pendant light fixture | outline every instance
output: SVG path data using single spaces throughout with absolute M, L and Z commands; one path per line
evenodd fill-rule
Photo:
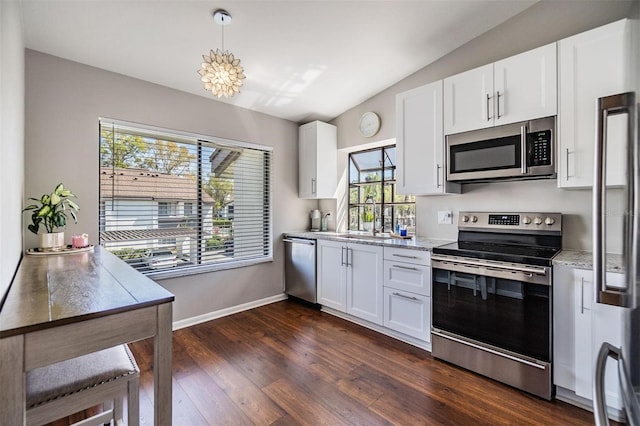
M 228 98 L 232 97 L 239 92 L 245 78 L 244 71 L 239 59 L 235 58 L 233 54 L 228 51 L 224 50 L 224 27 L 231 23 L 232 17 L 226 10 L 219 9 L 213 12 L 213 21 L 222 26 L 222 49 L 211 50 L 209 54 L 203 55 L 203 61 L 198 72 L 206 90 L 211 92 L 219 98 L 223 97 Z

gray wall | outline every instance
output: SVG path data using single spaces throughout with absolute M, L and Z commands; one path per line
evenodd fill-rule
M 24 45 L 19 3 L 12 1 L 1 1 L 0 6 L 0 188 L 2 188 L 2 207 L 0 213 L 0 303 L 11 282 L 22 253 L 22 212 L 24 177 Z
M 342 114 L 332 121 L 338 128 L 338 146 L 343 150 L 339 156 L 346 157 L 348 151 L 371 141 L 395 140 L 395 94 L 492 62 L 556 41 L 563 38 L 631 15 L 635 1 L 544 1 L 538 3 L 516 16 L 387 89 L 361 104 Z M 567 214 L 565 220 L 564 247 L 579 249 L 591 249 L 590 211 L 591 190 L 557 190 L 555 181 L 538 181 L 465 185 L 462 195 L 417 197 L 417 234 L 435 238 L 456 239 L 456 225 L 437 225 L 437 210 L 451 209 L 455 213 L 464 210 L 525 211 L 557 211 Z M 620 252 L 621 220 L 619 213 L 623 197 L 621 191 L 614 190 L 610 201 L 611 213 L 609 223 L 611 235 L 618 235 L 608 241 L 608 250 Z M 377 112 L 381 117 L 382 126 L 379 133 L 370 140 L 359 135 L 357 125 L 360 116 L 367 111 Z M 320 204 L 323 211 L 337 211 L 336 201 L 324 200 Z M 339 169 L 339 177 L 344 176 L 344 169 Z M 343 157 L 338 164 L 347 164 Z M 337 204 L 342 204 L 345 200 L 338 200 Z
M 158 281 L 176 295 L 173 320 L 180 320 L 280 294 L 283 290 L 283 251 L 280 236 L 283 231 L 302 230 L 307 226 L 308 211 L 317 204 L 312 201 L 298 200 L 297 192 L 297 124 L 292 122 L 234 107 L 230 105 L 62 59 L 31 50 L 26 50 L 26 170 L 25 191 L 28 196 L 38 196 L 51 190 L 59 180 L 77 194 L 80 207 L 79 224 L 67 226 L 67 240 L 72 233 L 89 232 L 91 244 L 97 244 L 98 221 L 98 117 L 107 117 L 172 129 L 273 146 L 273 204 L 274 262 L 249 267 Z M 25 239 L 26 248 L 38 245 L 35 237 L 30 232 Z

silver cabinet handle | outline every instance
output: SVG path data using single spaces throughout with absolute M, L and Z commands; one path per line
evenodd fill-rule
M 594 418 L 596 426 L 602 426 L 610 424 L 607 416 L 604 378 L 607 358 L 611 357 L 619 362 L 620 354 L 620 350 L 607 342 L 604 342 L 599 351 L 597 358 L 593 391 L 594 411 Z
M 344 253 L 346 248 L 345 247 L 341 247 L 341 266 L 345 266 Z
M 635 96 L 634 92 L 629 92 L 597 99 L 596 137 L 595 142 L 593 198 L 593 269 L 595 302 L 630 308 L 635 307 L 635 286 L 628 284 L 633 282 L 638 270 L 638 232 L 640 228 L 640 220 L 637 214 L 632 214 L 638 198 L 639 177 L 638 163 L 640 159 L 640 151 L 634 138 L 635 120 Z M 629 179 L 628 183 L 623 248 L 623 256 L 626 268 L 627 288 L 608 287 L 605 280 L 606 268 L 605 248 L 606 242 L 606 199 L 605 195 L 607 128 L 607 121 L 609 116 L 627 113 L 628 171 Z
M 486 116 L 488 122 L 489 120 L 490 122 L 491 118 L 489 114 L 490 101 L 491 97 L 487 92 L 486 97 L 486 105 L 487 111 Z
M 568 181 L 570 176 L 569 173 L 569 157 L 570 151 L 567 147 L 566 150 L 566 171 L 566 180 Z
M 347 261 L 346 266 L 349 267 L 353 267 L 353 249 L 351 249 L 347 247 L 346 249 L 347 255 Z M 349 254 L 351 251 L 351 263 L 349 260 Z
M 312 194 L 316 194 L 316 189 L 317 191 L 316 184 L 316 180 L 317 179 L 313 178 L 311 180 L 312 192 L 311 190 Z
M 415 256 L 413 256 L 397 254 L 394 253 L 393 256 L 398 257 L 412 259 L 419 259 L 419 257 Z
M 523 125 L 521 128 L 521 174 L 527 174 L 527 125 Z
M 501 95 L 499 91 L 497 91 L 496 96 L 496 101 L 497 115 L 497 119 L 499 119 L 503 116 L 500 113 L 500 97 L 505 95 L 503 94 Z
M 406 299 L 414 301 L 418 301 L 419 299 L 415 297 L 404 295 L 400 293 L 394 292 L 393 295 L 396 296 Z
M 437 167 L 436 174 L 436 178 L 437 188 L 439 188 L 441 186 L 440 181 L 440 171 L 442 167 L 440 164 L 437 164 L 436 167 Z
M 393 267 L 395 268 L 402 269 L 406 270 L 419 271 L 419 269 L 414 267 L 408 267 L 406 266 L 396 265 L 394 263 Z
M 581 277 L 581 285 L 580 289 L 581 293 L 581 304 L 580 313 L 583 314 L 584 312 L 584 277 Z

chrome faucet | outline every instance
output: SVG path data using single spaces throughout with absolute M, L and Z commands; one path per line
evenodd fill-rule
M 373 219 L 372 230 L 372 235 L 375 236 L 378 231 L 377 232 L 376 225 L 376 204 L 373 195 L 368 195 L 366 199 L 365 200 L 365 205 L 370 204 L 372 204 Z

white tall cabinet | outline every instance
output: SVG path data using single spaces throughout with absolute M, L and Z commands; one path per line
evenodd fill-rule
M 396 190 L 398 194 L 430 195 L 435 194 L 460 193 L 460 185 L 446 182 L 444 139 L 443 124 L 443 84 L 442 80 L 401 93 L 396 96 L 396 148 L 397 152 L 396 181 Z
M 444 79 L 444 131 L 446 135 L 544 117 L 557 115 L 556 43 L 552 43 L 508 58 L 449 77 Z
M 631 34 L 629 20 L 622 20 L 558 41 L 559 115 L 558 119 L 559 141 L 558 186 L 564 188 L 590 188 L 593 184 L 593 173 L 594 143 L 596 128 L 596 98 L 626 92 L 631 86 L 631 76 L 625 74 L 631 55 Z M 606 185 L 611 186 L 623 186 L 626 181 L 626 116 L 611 117 L 608 123 L 607 164 Z
M 337 187 L 337 127 L 330 124 L 318 121 L 314 121 L 303 125 L 299 127 L 299 140 L 298 144 L 299 154 L 298 173 L 299 177 L 298 198 L 313 199 L 319 199 L 334 198 Z
M 318 304 L 343 312 L 379 325 L 383 324 L 383 248 L 378 245 L 346 243 L 323 240 L 318 240 L 317 249 L 317 266 Z
M 594 303 L 593 274 L 591 270 L 574 269 L 566 266 L 554 266 L 554 384 L 572 392 L 578 397 L 591 401 L 592 397 L 595 365 L 599 349 L 604 341 L 619 347 L 622 342 L 624 308 Z M 606 401 L 609 407 L 618 410 L 622 408 L 617 370 L 617 363 L 610 359 L 607 362 L 605 379 Z M 623 274 L 607 273 L 606 280 L 609 285 L 622 285 Z

